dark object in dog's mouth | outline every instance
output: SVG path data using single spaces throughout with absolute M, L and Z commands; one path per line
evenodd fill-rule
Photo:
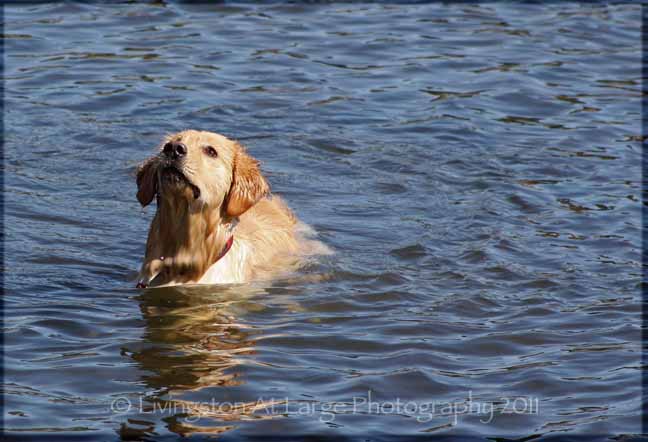
M 177 185 L 178 184 L 183 183 L 191 188 L 193 192 L 194 199 L 198 199 L 201 193 L 199 188 L 195 185 L 178 169 L 174 166 L 166 166 L 162 171 L 162 179 L 170 182 Z

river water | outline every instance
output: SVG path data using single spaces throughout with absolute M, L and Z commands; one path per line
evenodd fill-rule
M 576 436 L 595 441 L 641 432 L 641 247 L 640 6 L 567 3 L 418 5 L 324 4 L 227 5 L 158 1 L 115 4 L 35 3 L 4 7 L 5 159 L 4 429 L 16 437 L 157 440 L 181 435 L 239 440 L 249 435 L 384 437 L 424 435 L 543 439 Z M 263 284 L 136 290 L 134 284 L 154 206 L 142 210 L 135 199 L 135 166 L 152 152 L 164 134 L 187 128 L 216 131 L 239 140 L 260 160 L 272 186 L 334 252 L 289 278 Z

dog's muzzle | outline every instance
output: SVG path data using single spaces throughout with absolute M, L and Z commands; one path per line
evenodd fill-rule
M 172 164 L 168 164 L 162 169 L 161 176 L 161 180 L 165 182 L 169 183 L 175 186 L 179 186 L 183 185 L 187 186 L 191 188 L 193 193 L 194 199 L 198 199 L 200 197 L 201 193 L 200 189 L 189 180 L 176 166 Z

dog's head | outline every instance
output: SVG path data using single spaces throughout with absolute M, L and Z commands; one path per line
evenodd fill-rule
M 235 217 L 245 212 L 269 192 L 269 185 L 261 173 L 258 162 L 250 156 L 240 144 L 221 135 L 204 131 L 187 130 L 167 137 L 161 143 L 158 154 L 150 158 L 140 165 L 137 175 L 137 197 L 142 206 L 150 204 L 156 194 L 162 199 L 171 200 L 186 199 L 190 205 L 197 203 L 201 207 L 222 208 L 226 216 Z

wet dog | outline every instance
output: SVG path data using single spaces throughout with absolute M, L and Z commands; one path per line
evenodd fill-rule
M 250 156 L 242 145 L 219 134 L 204 131 L 188 130 L 164 138 L 158 153 L 142 163 L 137 172 L 137 197 L 142 206 L 147 206 L 156 198 L 157 209 L 149 230 L 144 261 L 138 279 L 138 287 L 197 283 L 201 284 L 242 283 L 260 279 L 266 279 L 297 269 L 305 256 L 328 251 L 322 243 L 304 238 L 307 226 L 299 221 L 281 198 L 270 193 L 270 186 L 260 170 L 258 161 Z

